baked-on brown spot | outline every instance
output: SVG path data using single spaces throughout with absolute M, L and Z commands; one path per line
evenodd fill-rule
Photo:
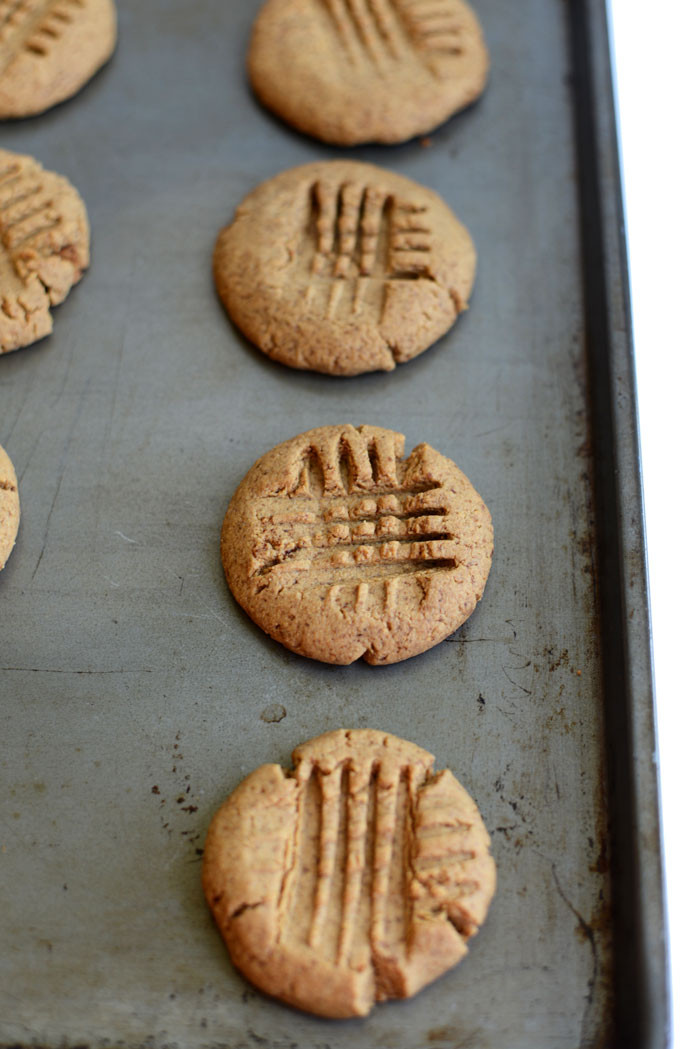
M 490 64 L 477 16 L 463 0 L 267 0 L 255 23 L 248 56 L 248 70 L 254 90 L 264 104 L 289 123 L 308 134 L 342 146 L 368 142 L 400 142 L 431 131 L 458 110 L 473 102 L 484 89 Z
M 475 804 L 450 771 L 433 772 L 434 757 L 418 746 L 376 730 L 338 730 L 301 745 L 293 752 L 294 769 L 287 773 L 278 765 L 264 765 L 246 778 L 217 813 L 207 835 L 203 865 L 203 888 L 235 965 L 257 986 L 297 1007 L 328 1017 L 366 1015 L 376 1000 L 409 997 L 457 963 L 467 952 L 466 942 L 484 922 L 495 888 L 495 866 L 489 851 L 490 840 Z
M 214 273 L 218 292 L 230 315 L 244 334 L 269 356 L 289 366 L 340 375 L 352 375 L 371 370 L 389 370 L 421 353 L 451 327 L 460 311 L 466 309 L 476 270 L 476 253 L 468 232 L 436 194 L 408 179 L 371 165 L 348 161 L 313 163 L 283 173 L 256 188 L 239 207 L 232 224 L 220 232 L 214 255 Z
M 0 119 L 22 117 L 42 112 L 76 93 L 110 57 L 116 44 L 116 11 L 112 0 L 0 0 Z
M 34 158 L 0 150 L 0 354 L 35 342 L 52 331 L 50 307 L 62 303 L 71 288 L 81 277 L 89 262 L 89 227 L 84 205 L 76 190 L 65 178 L 44 170 Z
M 3 568 L 14 546 L 19 525 L 20 513 L 19 497 L 16 474 L 12 463 L 4 449 L 0 445 L 0 572 Z
M 228 583 L 237 601 L 262 629 L 293 651 L 325 662 L 347 664 L 361 657 L 373 664 L 391 663 L 416 655 L 443 640 L 470 616 L 483 592 L 494 548 L 490 514 L 477 492 L 454 463 L 423 443 L 403 460 L 404 436 L 378 427 L 342 425 L 311 430 L 271 450 L 253 466 L 233 496 L 224 521 L 221 541 L 222 559 Z

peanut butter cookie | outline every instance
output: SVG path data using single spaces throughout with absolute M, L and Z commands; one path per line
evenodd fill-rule
M 0 119 L 23 117 L 40 113 L 75 94 L 112 55 L 116 42 L 116 11 L 112 0 L 0 0 Z
M 283 173 L 260 185 L 240 204 L 232 224 L 221 231 L 214 253 L 214 274 L 218 292 L 232 320 L 252 342 L 273 359 L 292 367 L 345 376 L 376 370 L 390 370 L 421 353 L 445 333 L 468 303 L 476 271 L 476 255 L 470 235 L 439 196 L 409 179 L 374 166 L 350 161 L 312 163 Z
M 269 635 L 296 653 L 329 663 L 348 664 L 361 657 L 371 664 L 391 664 L 422 652 L 446 638 L 470 616 L 481 596 L 489 573 L 493 549 L 491 517 L 483 501 L 457 465 L 424 443 L 403 460 L 404 436 L 375 426 L 337 425 L 312 430 L 278 446 L 259 459 L 238 487 L 226 513 L 221 536 L 222 561 L 229 586 L 243 609 Z
M 206 841 L 203 864 L 203 889 L 234 963 L 257 987 L 293 1005 L 325 1017 L 365 1016 L 376 1001 L 410 997 L 459 962 L 467 952 L 466 943 L 482 926 L 495 890 L 496 874 L 488 835 L 476 805 L 450 771 L 433 772 L 434 756 L 411 743 L 377 730 L 332 731 L 296 748 L 292 772 L 268 763 L 245 778 L 214 817 Z
M 31 344 L 52 331 L 51 307 L 62 302 L 72 287 L 82 276 L 89 263 L 89 225 L 83 201 L 68 180 L 44 169 L 32 158 L 0 150 L 0 354 Z
M 254 26 L 247 63 L 252 86 L 262 103 L 295 128 L 333 144 L 348 145 L 371 142 L 397 143 L 431 131 L 456 112 L 474 101 L 483 91 L 488 74 L 489 57 L 475 12 L 461 0 L 266 0 Z
M 19 525 L 20 510 L 17 480 L 13 465 L 4 449 L 0 445 L 0 570 L 3 569 L 14 546 Z

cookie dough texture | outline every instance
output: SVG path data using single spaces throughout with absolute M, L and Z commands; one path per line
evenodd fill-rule
M 314 429 L 274 448 L 255 463 L 234 494 L 224 520 L 221 541 L 222 560 L 228 584 L 240 605 L 266 633 L 296 653 L 329 663 L 348 664 L 360 658 L 372 664 L 390 664 L 421 653 L 449 636 L 470 616 L 483 593 L 493 554 L 493 535 L 490 515 L 483 501 L 456 464 L 426 444 L 420 444 L 404 459 L 404 436 L 380 427 L 341 425 Z
M 28 345 L 49 334 L 52 329 L 51 307 L 63 302 L 72 287 L 82 276 L 89 263 L 89 226 L 84 204 L 74 187 L 63 177 L 47 171 L 33 158 L 0 150 L 0 354 Z
M 495 888 L 496 876 L 487 832 L 474 802 L 450 771 L 433 772 L 434 756 L 414 744 L 377 730 L 332 731 L 298 747 L 293 754 L 294 768 L 290 773 L 273 764 L 263 765 L 244 780 L 215 815 L 206 840 L 203 864 L 203 889 L 234 963 L 256 986 L 290 1004 L 326 1017 L 366 1016 L 376 1001 L 410 997 L 459 962 L 467 952 L 466 943 L 484 922 Z
M 0 119 L 23 117 L 40 113 L 75 94 L 111 56 L 116 44 L 116 12 L 113 0 L 0 0 Z
M 232 223 L 221 231 L 215 248 L 213 266 L 217 290 L 234 324 L 269 357 L 292 367 L 345 376 L 376 370 L 389 370 L 423 352 L 451 327 L 459 313 L 467 307 L 476 272 L 476 253 L 469 233 L 437 194 L 411 180 L 375 166 L 351 161 L 311 163 L 282 173 L 259 186 L 240 205 Z
M 14 546 L 19 525 L 20 509 L 17 480 L 13 464 L 4 449 L 0 445 L 0 571 L 4 568 L 7 560 Z
M 254 90 L 264 105 L 295 128 L 327 142 L 346 146 L 370 142 L 397 143 L 431 131 L 456 112 L 474 101 L 485 88 L 490 59 L 475 12 L 461 0 L 267 0 L 255 22 L 248 57 L 249 76 Z

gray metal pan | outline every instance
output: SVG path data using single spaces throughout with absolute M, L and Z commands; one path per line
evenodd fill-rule
M 352 152 L 436 188 L 469 226 L 481 255 L 472 308 L 437 346 L 395 372 L 345 380 L 293 372 L 270 362 L 233 331 L 213 292 L 209 262 L 215 235 L 248 189 L 284 167 L 342 153 L 299 136 L 259 108 L 246 87 L 244 53 L 257 2 L 123 0 L 116 58 L 79 96 L 41 117 L 1 127 L 0 142 L 72 178 L 86 200 L 93 227 L 93 263 L 87 276 L 55 314 L 55 334 L 40 344 L 0 359 L 0 439 L 18 467 L 23 514 L 18 544 L 0 580 L 0 683 L 3 717 L 0 763 L 0 1046 L 336 1047 L 526 1049 L 665 1045 L 667 1006 L 652 695 L 634 392 L 612 93 L 603 0 L 478 4 L 494 62 L 484 99 L 421 143 Z M 209 818 L 237 781 L 261 762 L 286 761 L 297 742 L 338 726 L 374 726 L 419 742 L 453 770 L 478 801 L 492 836 L 500 884 L 488 921 L 463 964 L 411 1001 L 382 1005 L 367 1021 L 332 1023 L 298 1013 L 260 995 L 232 969 L 199 890 L 200 853 Z M 218 555 L 218 530 L 230 495 L 255 458 L 277 442 L 313 426 L 345 420 L 380 424 L 406 433 L 409 447 L 426 440 L 459 463 L 491 507 L 497 554 L 484 598 L 471 620 L 444 644 L 408 662 L 385 668 L 324 666 L 295 656 L 266 638 L 238 609 L 225 586 Z

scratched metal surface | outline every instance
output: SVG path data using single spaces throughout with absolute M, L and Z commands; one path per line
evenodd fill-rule
M 256 1 L 122 0 L 118 55 L 80 96 L 43 117 L 1 127 L 2 146 L 30 153 L 74 181 L 87 203 L 93 229 L 92 269 L 55 314 L 55 334 L 38 345 L 0 359 L 0 438 L 21 478 L 22 523 L 16 548 L 0 580 L 0 636 L 3 725 L 0 758 L 0 1045 L 210 1046 L 560 1049 L 607 1044 L 613 1006 L 603 681 L 595 590 L 596 529 L 584 343 L 584 304 L 566 4 L 553 0 L 478 3 L 493 57 L 492 81 L 482 101 L 421 144 L 354 152 L 438 189 L 470 227 L 481 255 L 473 306 L 440 345 L 394 373 L 341 381 L 287 370 L 266 360 L 231 329 L 211 289 L 210 254 L 216 232 L 255 183 L 287 166 L 339 153 L 298 136 L 257 107 L 246 86 L 242 61 Z M 476 797 L 492 835 L 500 882 L 493 909 L 466 962 L 411 1002 L 383 1005 L 365 1022 L 330 1023 L 297 1013 L 260 995 L 232 970 L 199 889 L 200 851 L 210 816 L 241 777 L 262 762 L 286 761 L 297 742 L 337 726 L 375 726 L 417 741 L 453 770 Z M 232 603 L 220 569 L 217 534 L 230 495 L 254 459 L 274 444 L 311 426 L 346 420 L 380 424 L 405 432 L 409 447 L 426 440 L 461 464 L 493 512 L 497 552 L 484 599 L 469 623 L 439 648 L 398 666 L 333 668 L 295 657 L 263 636 Z

